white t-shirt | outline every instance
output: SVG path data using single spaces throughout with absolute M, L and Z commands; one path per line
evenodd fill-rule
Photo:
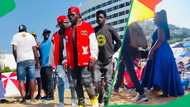
M 16 46 L 17 58 L 17 62 L 19 62 L 27 60 L 34 60 L 34 55 L 32 47 L 37 45 L 35 39 L 30 33 L 24 32 L 18 32 L 20 33 L 16 33 L 13 37 L 12 42 L 11 40 L 11 45 L 15 45 Z

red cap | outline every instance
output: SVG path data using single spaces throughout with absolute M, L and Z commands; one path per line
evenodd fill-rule
M 57 19 L 57 23 L 69 22 L 68 17 L 66 16 L 58 16 Z
M 80 9 L 79 8 L 75 6 L 71 6 L 68 10 L 68 12 L 75 14 L 80 14 Z

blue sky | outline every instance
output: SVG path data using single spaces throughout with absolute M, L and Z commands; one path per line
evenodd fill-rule
M 159 2 L 161 3 L 157 6 L 157 10 L 164 9 L 167 11 L 168 18 L 168 22 L 171 24 L 177 25 L 177 26 L 181 27 L 185 27 L 190 28 L 190 20 L 189 22 L 190 16 L 190 0 L 162 0 L 162 2 Z
M 16 4 L 16 9 L 12 11 L 12 12 L 5 16 L 0 18 L 0 49 L 4 51 L 5 52 L 11 52 L 11 47 L 10 43 L 13 35 L 17 32 L 18 25 L 23 24 L 24 24 L 28 27 L 28 31 L 31 32 L 36 32 L 39 38 L 41 38 L 41 33 L 45 27 L 53 31 L 54 32 L 57 30 L 55 26 L 56 24 L 56 17 L 60 15 L 66 15 L 68 7 L 72 5 L 80 5 L 87 0 L 15 0 Z M 159 10 L 162 8 L 166 9 L 168 14 L 168 19 L 169 23 L 182 27 L 186 27 L 190 28 L 190 23 L 189 18 L 190 20 L 190 15 L 188 10 L 190 10 L 189 3 L 190 5 L 190 0 L 162 0 L 162 1 L 159 5 L 157 10 Z

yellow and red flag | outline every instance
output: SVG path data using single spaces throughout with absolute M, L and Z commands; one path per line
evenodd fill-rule
M 132 0 L 132 4 L 130 16 L 129 18 L 128 25 L 132 23 L 133 22 L 137 21 L 141 21 L 154 17 L 155 13 L 155 9 L 156 5 L 162 0 Z

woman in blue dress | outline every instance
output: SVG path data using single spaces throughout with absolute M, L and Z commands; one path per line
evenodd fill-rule
M 167 20 L 167 15 L 165 10 L 161 10 L 161 11 L 157 13 L 154 19 L 155 24 L 157 27 L 156 31 L 154 32 L 152 37 L 153 41 L 152 46 L 149 52 L 148 56 L 148 60 L 147 67 L 144 73 L 144 77 L 142 81 L 143 86 L 150 88 L 152 87 L 156 87 L 162 90 L 163 95 L 161 96 L 182 96 L 184 93 L 184 89 L 182 88 L 180 76 L 178 71 L 174 56 L 172 51 L 168 43 L 168 41 L 170 38 L 170 34 L 168 25 Z

